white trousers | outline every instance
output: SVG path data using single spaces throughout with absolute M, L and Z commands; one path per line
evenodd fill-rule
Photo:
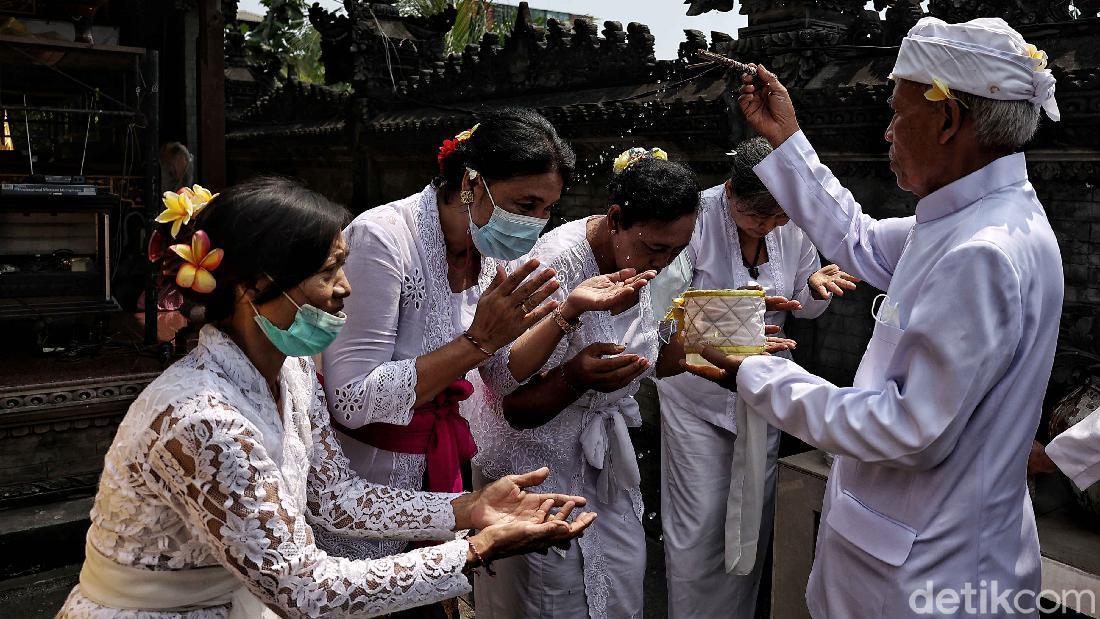
M 662 407 L 662 452 L 661 505 L 668 594 L 668 615 L 671 619 L 720 617 L 749 619 L 753 618 L 774 522 L 777 459 L 780 431 L 768 427 L 768 457 L 764 490 L 765 496 L 756 564 L 751 574 L 741 576 L 726 574 L 724 562 L 724 547 L 726 504 L 729 493 L 735 434 L 704 421 L 689 412 Z

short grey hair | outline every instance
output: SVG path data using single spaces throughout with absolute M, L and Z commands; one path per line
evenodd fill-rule
M 978 140 L 983 146 L 994 149 L 1018 150 L 1033 138 L 1038 129 L 1040 113 L 1039 107 L 1026 100 L 997 100 L 957 91 L 955 94 L 973 116 Z

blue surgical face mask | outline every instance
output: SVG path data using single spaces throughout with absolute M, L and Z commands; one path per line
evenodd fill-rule
M 299 308 L 292 323 L 286 331 L 279 328 L 257 311 L 254 305 L 252 307 L 256 315 L 254 319 L 264 334 L 281 353 L 292 357 L 302 357 L 311 356 L 321 353 L 335 340 L 347 320 L 343 312 L 333 315 L 309 304 L 299 305 L 285 292 L 281 293 Z
M 493 206 L 493 212 L 488 222 L 479 228 L 472 220 L 472 214 L 468 211 L 470 231 L 474 245 L 482 255 L 508 261 L 517 259 L 530 251 L 538 239 L 539 234 L 549 220 L 511 213 L 499 207 L 496 203 L 483 176 L 481 177 L 484 188 Z M 471 176 L 476 176 L 476 172 L 471 171 Z

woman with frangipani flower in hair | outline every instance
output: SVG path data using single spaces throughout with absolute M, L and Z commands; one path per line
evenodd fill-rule
M 498 558 L 568 543 L 595 519 L 592 512 L 568 519 L 583 497 L 524 492 L 523 488 L 540 484 L 549 471 L 537 470 L 514 476 L 472 494 L 414 492 L 375 485 L 354 476 L 333 434 L 326 402 L 310 357 L 322 352 L 345 326 L 344 301 L 354 292 L 343 272 L 349 249 L 341 231 L 347 220 L 346 210 L 292 181 L 268 178 L 232 188 L 216 196 L 168 194 L 162 222 L 174 224 L 168 252 L 155 242 L 151 250 L 185 296 L 206 309 L 197 347 L 154 380 L 132 404 L 107 455 L 91 517 L 81 578 L 59 613 L 60 618 L 129 619 L 133 618 L 194 619 L 375 616 L 439 601 L 469 591 L 468 571 Z M 356 560 L 330 556 L 314 544 L 317 530 L 356 536 L 423 541 L 438 540 L 439 544 L 380 560 Z M 455 529 L 478 529 L 468 538 L 456 539 Z
M 463 489 L 460 466 L 478 451 L 466 419 L 483 395 L 476 369 L 530 327 L 549 317 L 601 309 L 632 295 L 648 279 L 627 271 L 595 278 L 558 301 L 544 302 L 558 286 L 551 268 L 531 277 L 539 261 L 517 261 L 508 274 L 503 265 L 527 253 L 536 241 L 573 170 L 576 156 L 547 120 L 532 110 L 514 109 L 483 115 L 474 126 L 445 141 L 436 156 L 441 174 L 416 195 L 365 211 L 345 229 L 350 251 L 346 271 L 356 293 L 346 299 L 347 326 L 323 357 L 324 379 L 334 426 L 354 469 L 364 478 L 399 489 L 455 491 Z M 379 557 L 402 550 L 404 542 L 322 534 L 321 547 L 345 557 Z

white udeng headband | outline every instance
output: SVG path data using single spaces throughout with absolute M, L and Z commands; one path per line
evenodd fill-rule
M 1046 66 L 1046 54 L 1026 42 L 1021 35 L 1000 18 L 981 18 L 958 24 L 949 24 L 937 18 L 927 17 L 920 19 L 902 41 L 897 61 L 890 77 L 929 84 L 937 79 L 953 90 L 997 100 L 1026 100 L 1043 109 L 1052 120 L 1059 121 L 1060 115 L 1055 96 L 1056 80 Z

